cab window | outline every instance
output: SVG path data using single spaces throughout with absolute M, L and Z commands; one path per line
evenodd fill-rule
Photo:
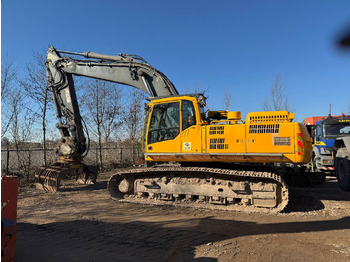
M 196 124 L 196 120 L 194 107 L 192 102 L 187 100 L 183 100 L 182 103 L 182 130 L 184 130 L 189 127 Z
M 317 138 L 321 138 L 322 134 L 322 126 L 321 125 L 317 125 L 316 128 L 316 136 Z
M 180 129 L 179 118 L 180 118 L 179 113 L 179 102 L 173 102 L 171 103 L 167 103 L 154 105 L 152 115 L 150 121 L 148 136 L 148 144 L 169 140 L 174 139 L 179 133 Z

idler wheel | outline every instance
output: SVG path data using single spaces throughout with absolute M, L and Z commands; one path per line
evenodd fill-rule
M 132 191 L 133 189 L 133 181 L 130 179 L 124 178 L 119 182 L 118 189 L 121 193 L 128 193 Z

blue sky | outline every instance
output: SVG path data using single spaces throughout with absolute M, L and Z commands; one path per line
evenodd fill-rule
M 291 105 L 295 110 L 297 120 L 302 121 L 306 116 L 327 115 L 332 103 L 332 114 L 350 113 L 350 51 L 343 51 L 339 49 L 336 42 L 338 37 L 350 24 L 350 1 L 343 0 L 315 1 L 254 0 L 250 1 L 227 0 L 219 1 L 151 1 L 103 1 L 76 0 L 46 1 L 3 0 L 1 4 L 1 51 L 3 56 L 6 52 L 20 67 L 31 61 L 33 51 L 46 50 L 50 44 L 59 49 L 81 52 L 90 51 L 107 54 L 127 53 L 140 55 L 152 65 L 167 75 L 181 94 L 196 87 L 199 91 L 207 90 L 209 109 L 224 109 L 224 92 L 230 91 L 232 99 L 231 110 L 241 111 L 243 116 L 250 112 L 263 110 L 263 100 L 268 96 L 276 74 L 280 75 Z

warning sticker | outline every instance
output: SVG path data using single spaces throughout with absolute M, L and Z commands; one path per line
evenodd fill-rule
M 191 151 L 191 142 L 184 142 L 183 145 L 183 151 Z
M 65 89 L 65 94 L 67 103 L 71 103 L 71 98 L 70 93 L 68 88 Z

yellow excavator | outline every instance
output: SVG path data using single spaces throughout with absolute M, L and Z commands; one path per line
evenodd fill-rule
M 95 182 L 97 177 L 97 169 L 83 164 L 83 157 L 87 150 L 88 143 L 84 134 L 84 127 L 76 97 L 72 75 L 76 75 L 105 80 L 131 86 L 142 90 L 150 95 L 146 107 L 143 131 L 143 149 L 147 167 L 126 169 L 117 171 L 111 177 L 108 183 L 108 190 L 113 200 L 133 202 L 206 207 L 214 209 L 243 210 L 255 209 L 273 211 L 282 211 L 288 203 L 288 188 L 285 181 L 286 166 L 290 166 L 290 170 L 295 170 L 295 166 L 307 163 L 311 160 L 312 147 L 309 135 L 303 124 L 292 122 L 295 114 L 284 111 L 277 111 L 249 113 L 245 121 L 241 120 L 241 113 L 237 111 L 205 111 L 206 97 L 202 94 L 192 94 L 180 95 L 170 80 L 162 73 L 154 68 L 139 56 L 122 54 L 117 56 L 100 54 L 89 52 L 82 53 L 59 51 L 50 46 L 47 55 L 46 65 L 48 88 L 52 91 L 59 122 L 56 126 L 62 135 L 61 141 L 56 151 L 59 156 L 59 161 L 48 167 L 42 167 L 36 174 L 36 182 L 45 188 L 54 191 L 59 190 L 60 179 L 66 176 L 74 176 L 85 183 Z M 65 56 L 61 54 L 84 57 L 80 59 Z

